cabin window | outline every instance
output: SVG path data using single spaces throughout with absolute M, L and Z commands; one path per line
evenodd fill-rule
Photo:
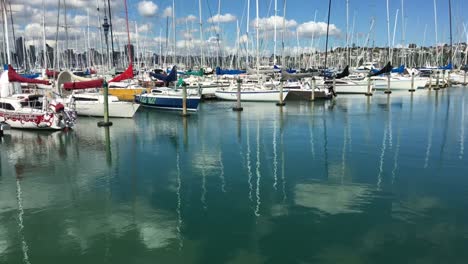
M 32 100 L 28 101 L 25 101 L 20 103 L 22 107 L 28 107 L 36 109 L 42 109 L 42 105 L 43 105 L 41 101 L 35 100 L 30 101 Z
M 15 109 L 10 103 L 6 103 L 0 102 L 0 109 L 11 110 L 15 110 Z

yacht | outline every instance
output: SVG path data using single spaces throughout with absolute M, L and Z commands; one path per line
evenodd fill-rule
M 0 97 L 0 122 L 3 122 L 9 125 L 13 128 L 24 129 L 51 130 L 60 130 L 74 127 L 76 120 L 76 112 L 65 107 L 62 103 L 52 100 L 50 103 L 43 95 L 33 94 L 14 94 L 7 97 Z

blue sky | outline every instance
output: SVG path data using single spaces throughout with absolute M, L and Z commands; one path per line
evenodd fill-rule
M 375 18 L 374 33 L 370 42 L 374 39 L 376 47 L 387 45 L 386 0 L 371 0 L 365 1 L 349 0 L 349 26 L 351 30 L 353 20 L 355 16 L 355 33 L 359 33 L 360 38 L 354 41 L 362 45 L 370 27 L 371 19 Z M 435 43 L 434 10 L 433 0 L 404 0 L 404 13 L 406 36 L 406 43 L 422 44 L 424 39 L 424 31 L 426 27 L 426 45 L 431 45 Z M 287 5 L 286 16 L 288 20 L 293 19 L 299 24 L 314 20 L 314 15 L 317 11 L 317 21 L 326 22 L 328 0 L 288 0 Z M 463 22 L 468 28 L 468 0 L 452 0 L 453 24 L 453 35 L 454 41 L 466 41 L 466 36 L 463 31 Z M 341 32 L 341 37 L 333 38 L 331 45 L 336 46 L 345 45 L 346 21 L 346 0 L 332 0 L 331 23 L 336 25 Z M 438 32 L 438 43 L 449 43 L 448 0 L 436 0 L 437 8 Z M 241 21 L 248 0 L 221 0 L 221 14 L 229 13 L 235 16 L 242 25 L 241 33 L 245 32 L 245 18 Z M 399 9 L 398 23 L 396 30 L 395 45 L 402 43 L 402 33 L 401 0 L 390 0 L 390 27 L 392 38 L 396 11 Z M 180 18 L 192 14 L 198 17 L 198 0 L 176 0 L 176 17 Z M 138 20 L 142 23 L 149 22 L 154 24 L 154 28 L 165 27 L 158 16 L 147 18 L 139 16 L 137 8 L 138 1 L 129 1 L 130 11 L 130 19 Z M 210 26 L 206 19 L 218 13 L 218 0 L 202 0 L 204 27 Z M 230 42 L 235 42 L 236 22 L 221 23 L 224 34 L 223 38 Z M 273 15 L 273 0 L 259 0 L 259 17 L 268 17 Z M 172 5 L 172 0 L 152 1 L 157 5 L 159 14 L 166 7 Z M 251 22 L 255 17 L 255 1 L 251 0 L 251 7 L 250 14 Z M 309 45 L 311 37 L 300 37 L 300 45 Z M 278 0 L 278 15 L 282 15 L 283 0 Z M 288 39 L 290 46 L 296 45 L 296 37 Z M 179 30 L 185 29 L 185 25 L 178 26 Z M 253 27 L 250 36 L 255 36 Z M 194 26 L 198 29 L 198 19 Z M 323 44 L 321 40 L 315 44 Z M 208 38 L 211 34 L 205 34 Z
M 298 45 L 302 47 L 312 47 L 324 50 L 324 33 L 328 7 L 328 0 L 288 0 L 286 12 L 287 27 L 285 45 L 289 49 Z M 46 41 L 54 46 L 57 17 L 57 0 L 11 0 L 15 23 L 16 35 L 23 35 L 31 43 L 39 46 L 42 38 L 42 2 L 46 2 Z M 371 20 L 375 21 L 373 32 L 370 36 L 369 45 L 387 46 L 386 0 L 349 0 L 349 30 L 352 31 L 353 17 L 355 21 L 353 42 L 362 47 L 369 32 Z M 130 31 L 135 32 L 135 21 L 139 27 L 140 46 L 142 42 L 157 52 L 159 44 L 157 40 L 160 33 L 165 37 L 166 20 L 163 16 L 165 8 L 172 6 L 172 0 L 128 0 Z M 90 47 L 95 47 L 99 45 L 98 25 L 102 24 L 103 15 L 101 11 L 100 23 L 97 18 L 96 3 L 102 6 L 105 0 L 66 0 L 68 7 L 68 24 L 72 24 L 69 29 L 69 38 L 78 49 L 84 49 L 87 31 L 87 12 L 90 14 Z M 435 45 L 434 12 L 433 0 L 404 0 L 404 13 L 406 36 L 405 44 L 412 43 L 423 44 L 425 27 L 426 29 L 426 45 Z M 241 24 L 241 36 L 246 32 L 246 8 L 247 0 L 221 0 L 221 15 L 230 22 L 220 23 L 222 46 L 232 48 L 236 46 L 236 20 Z M 176 8 L 176 18 L 181 19 L 193 14 L 191 22 L 179 23 L 176 31 L 179 46 L 185 39 L 199 40 L 198 9 L 198 0 L 175 0 Z M 344 46 L 346 42 L 346 0 L 332 0 L 331 19 L 331 47 Z M 452 0 L 453 20 L 453 34 L 454 42 L 460 41 L 465 42 L 467 37 L 463 25 L 468 29 L 468 0 Z M 259 0 L 259 17 L 267 22 L 262 26 L 269 27 L 265 34 L 262 49 L 271 51 L 273 46 L 272 35 L 272 21 L 274 0 Z M 438 43 L 449 43 L 448 0 L 436 0 L 437 5 L 438 35 Z M 114 32 L 121 45 L 126 42 L 125 25 L 124 0 L 111 0 L 113 11 Z M 402 33 L 401 0 L 390 0 L 390 25 L 392 37 L 396 11 L 399 9 L 398 23 L 396 29 L 395 45 L 402 44 Z M 218 13 L 218 0 L 202 0 L 203 26 L 205 30 L 218 23 L 208 23 L 209 18 Z M 251 0 L 250 22 L 253 23 L 255 16 L 255 0 Z M 214 31 L 206 31 L 204 45 L 215 35 Z M 283 0 L 278 0 L 278 15 L 282 16 Z M 255 28 L 250 26 L 250 41 L 255 41 Z M 64 28 L 60 27 L 59 41 L 65 39 Z M 187 35 L 186 26 L 196 31 Z M 278 54 L 280 47 L 280 36 L 278 32 Z M 312 44 L 312 29 L 316 38 Z M 316 24 L 312 23 L 317 13 Z M 132 43 L 136 36 L 132 33 Z M 64 23 L 62 14 L 60 24 Z M 193 41 L 195 47 L 200 44 Z

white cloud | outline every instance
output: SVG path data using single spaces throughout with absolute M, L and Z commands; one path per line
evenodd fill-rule
M 87 21 L 87 16 L 81 15 L 76 15 L 73 19 L 74 24 L 78 26 L 86 25 Z
M 151 24 L 146 23 L 146 24 L 139 25 L 138 28 L 138 32 L 143 33 L 141 32 L 146 32 L 150 31 L 151 27 Z
M 164 43 L 166 42 L 166 38 L 164 37 L 156 37 L 152 39 L 154 40 L 154 41 L 159 44 L 160 43 Z
M 240 36 L 238 41 L 240 42 L 238 43 L 247 43 L 248 39 L 247 35 L 245 34 L 241 36 Z
M 225 14 L 215 15 L 207 20 L 209 21 L 207 22 L 212 23 L 225 23 L 232 22 L 236 20 L 236 16 L 233 15 L 229 13 Z
M 274 28 L 275 23 L 278 31 L 283 29 L 283 23 L 286 28 L 296 27 L 298 23 L 294 20 L 286 20 L 282 17 L 278 16 L 270 16 L 272 17 L 264 18 L 259 18 L 258 21 L 258 26 L 260 30 L 273 30 Z M 251 22 L 251 27 L 257 27 L 257 19 L 256 19 Z
M 219 33 L 221 32 L 221 28 L 217 26 L 212 26 L 205 28 L 205 31 L 208 32 Z
M 317 22 L 309 21 L 311 22 L 306 22 L 302 24 L 301 24 L 297 27 L 297 31 L 300 36 L 305 36 L 309 37 L 313 35 L 315 36 L 313 37 L 318 37 L 326 35 L 327 29 L 327 23 L 323 22 Z M 332 36 L 340 36 L 341 32 L 334 24 L 330 24 L 329 27 L 329 35 Z
M 163 12 L 162 17 L 166 18 L 167 17 L 172 17 L 172 7 L 168 6 L 170 7 L 166 7 Z
M 158 6 L 156 4 L 151 1 L 140 1 L 138 4 L 138 11 L 141 16 L 147 17 L 151 17 L 155 15 L 158 10 Z
M 177 23 L 184 23 L 193 22 L 197 21 L 197 17 L 193 15 L 189 15 L 186 17 L 182 17 L 184 18 L 177 19 Z

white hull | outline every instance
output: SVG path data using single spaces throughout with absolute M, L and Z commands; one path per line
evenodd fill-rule
M 280 96 L 280 92 L 277 90 L 268 91 L 270 90 L 257 90 L 253 91 L 241 91 L 241 101 L 245 101 L 268 102 L 275 102 L 279 101 Z M 225 91 L 220 90 L 215 93 L 216 97 L 222 100 L 237 101 L 237 91 L 233 90 Z M 284 89 L 283 94 L 283 99 L 284 101 L 289 91 Z
M 109 105 L 109 117 L 120 118 L 132 118 L 138 109 L 140 105 L 135 103 L 127 102 L 122 102 L 109 102 L 108 107 Z M 81 101 L 75 101 L 75 109 L 78 115 L 83 116 L 89 116 L 104 117 L 104 104 L 100 102 L 96 102 L 90 101 L 91 102 Z
M 390 90 L 406 90 L 411 89 L 411 79 L 391 79 L 390 82 Z M 378 80 L 374 80 L 373 85 L 374 85 L 374 89 L 379 90 L 383 90 L 387 89 L 388 85 L 388 83 L 387 79 L 380 79 Z M 414 84 L 414 89 L 416 89 L 419 87 L 425 87 L 427 83 L 427 79 L 421 78 L 416 79 L 415 77 Z
M 350 83 L 348 84 L 336 84 L 335 87 L 335 92 L 338 94 L 364 94 L 368 92 L 367 82 L 366 84 L 354 83 Z M 372 92 L 373 87 L 371 83 L 370 91 Z
M 60 130 L 65 128 L 68 126 L 63 122 L 63 118 L 59 116 L 59 114 L 51 112 L 44 112 L 40 113 L 36 112 L 26 112 L 0 111 L 0 122 L 3 122 L 7 124 L 12 128 L 23 129 L 46 130 Z M 68 127 L 72 127 L 72 125 Z
M 0 122 L 8 124 L 12 128 L 42 130 L 59 130 L 67 128 L 71 128 L 75 125 L 76 117 L 76 112 L 66 108 L 61 104 L 56 101 L 50 101 L 41 95 L 31 94 L 14 94 L 13 96 L 0 98 Z M 48 104 L 46 108 L 42 104 L 46 102 Z

